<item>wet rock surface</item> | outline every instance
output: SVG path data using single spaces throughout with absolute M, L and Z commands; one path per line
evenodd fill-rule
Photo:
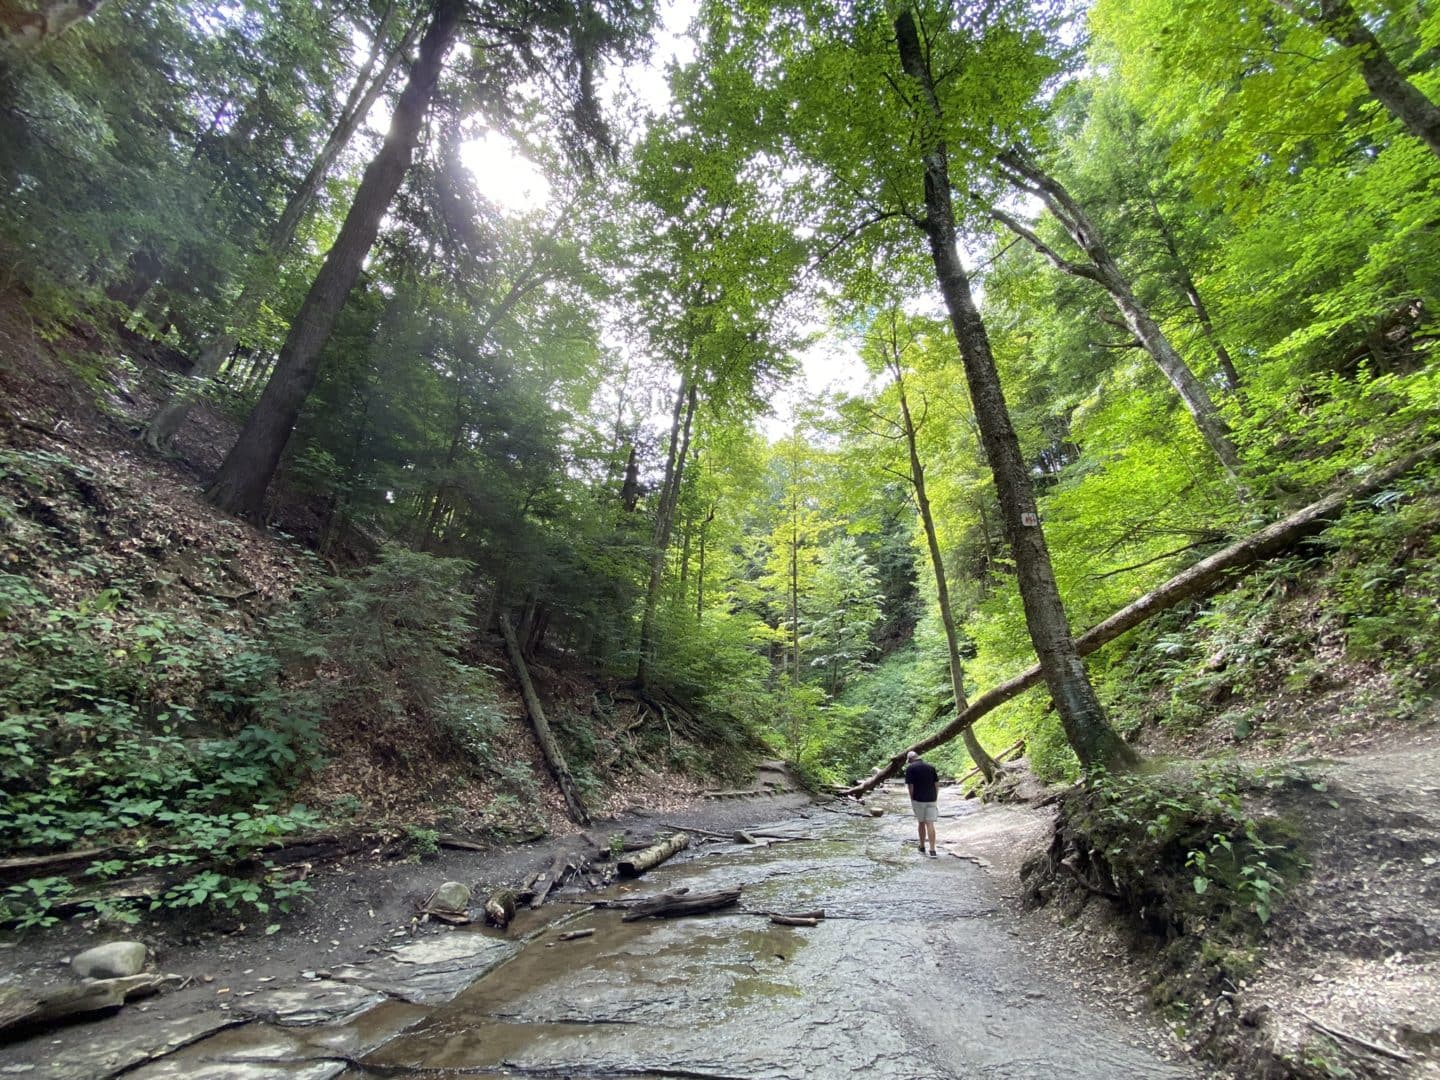
M 1072 989 L 1072 973 L 1044 969 L 1015 938 L 995 881 L 971 862 L 921 857 L 900 794 L 871 799 L 888 810 L 882 818 L 808 810 L 764 827 L 813 838 L 764 846 L 723 841 L 699 845 L 642 878 L 603 893 L 612 901 L 684 887 L 696 893 L 744 885 L 740 908 L 700 917 L 623 923 L 620 910 L 592 910 L 568 897 L 502 935 L 470 927 L 411 942 L 247 997 L 244 1025 L 214 1012 L 188 1018 L 163 1057 L 111 1048 L 106 1065 L 137 1077 L 299 1077 L 439 1075 L 752 1078 L 756 1080 L 857 1076 L 884 1078 L 1176 1078 L 1200 1075 L 1174 1063 L 1174 1046 L 1148 1029 L 1100 1014 Z M 818 909 L 827 913 L 820 926 L 798 928 L 771 925 L 767 912 Z M 93 1060 L 89 1073 L 56 1071 L 32 1059 L 31 1077 L 106 1075 Z M 593 936 L 561 941 L 561 931 L 594 930 Z M 947 792 L 950 813 L 972 812 Z
M 788 828 L 820 837 L 812 842 L 779 844 L 759 852 L 730 849 L 653 873 L 631 891 L 649 893 L 685 885 L 697 892 L 744 884 L 743 912 L 661 922 L 621 923 L 619 911 L 594 911 L 572 925 L 597 929 L 594 938 L 528 950 L 366 1060 L 396 1074 L 482 1070 L 491 1075 L 702 1076 L 782 1080 L 836 1076 L 931 1078 L 1183 1077 L 1194 1074 L 1168 1063 L 1120 1024 L 1095 1014 L 1045 972 L 1035 970 L 1009 935 L 993 884 L 970 863 L 921 858 L 894 795 L 882 820 L 816 814 Z M 824 908 L 827 918 L 815 928 L 778 927 L 756 912 L 806 910 Z

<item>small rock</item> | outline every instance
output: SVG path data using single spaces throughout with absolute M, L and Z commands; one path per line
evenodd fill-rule
M 451 912 L 465 912 L 469 907 L 471 896 L 471 889 L 462 883 L 451 881 L 443 884 L 437 888 L 426 906 L 442 911 Z
M 143 943 L 122 941 L 99 946 L 80 953 L 71 962 L 72 969 L 78 977 L 102 979 L 126 977 L 141 973 L 148 959 L 148 949 Z

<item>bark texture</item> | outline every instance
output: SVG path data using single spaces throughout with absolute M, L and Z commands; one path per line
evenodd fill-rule
M 270 379 L 207 495 L 220 508 L 258 522 L 263 516 L 265 495 L 302 407 L 317 379 L 321 351 L 374 243 L 381 222 L 409 166 L 446 57 L 457 36 L 465 8 L 465 0 L 436 0 L 429 24 L 392 117 L 391 127 L 379 152 L 368 166 L 338 235 L 293 322 Z
M 902 70 L 918 85 L 932 137 L 924 152 L 926 217 L 921 224 L 928 240 L 940 290 L 958 344 L 983 445 L 992 471 L 1007 535 L 1011 543 L 1029 634 L 1070 744 L 1082 762 L 1122 768 L 1134 762 L 1135 754 L 1108 724 L 1073 642 L 1041 527 L 1029 472 L 1010 418 L 987 335 L 959 257 L 946 146 L 938 134 L 944 119 L 912 14 L 907 9 L 895 21 Z
M 1301 541 L 1324 530 L 1353 501 L 1379 491 L 1422 462 L 1440 456 L 1440 442 L 1406 456 L 1355 485 L 1325 497 L 1203 559 L 1080 635 L 1075 642 L 1078 654 L 1086 656 L 1144 622 L 1190 598 L 1208 594 L 1233 581 L 1257 563 L 1288 550 Z M 863 795 L 903 769 L 909 750 L 922 754 L 949 741 L 987 713 L 1042 681 L 1043 671 L 1038 663 L 978 697 L 955 720 L 918 742 L 898 752 L 866 780 L 840 793 L 851 796 Z
M 1440 108 L 1408 80 L 1348 0 L 1320 0 L 1320 18 L 1314 21 L 1338 43 L 1358 53 L 1362 77 L 1373 97 L 1413 135 L 1422 141 L 1436 156 L 1440 158 Z
M 617 862 L 617 869 L 621 877 L 634 878 L 663 863 L 689 846 L 689 836 L 683 832 L 677 832 L 649 847 Z

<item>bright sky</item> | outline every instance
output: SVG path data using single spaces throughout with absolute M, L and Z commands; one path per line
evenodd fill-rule
M 487 131 L 482 137 L 465 142 L 460 149 L 461 160 L 472 173 L 481 192 L 507 212 L 522 213 L 539 208 L 549 202 L 551 186 L 540 168 L 520 153 L 514 142 L 497 132 Z
M 637 120 L 642 113 L 663 111 L 670 99 L 666 70 L 671 64 L 688 62 L 696 54 L 688 30 L 696 11 L 696 0 L 671 0 L 662 8 L 662 25 L 656 35 L 654 50 L 646 63 L 608 72 L 601 89 L 613 115 Z M 515 143 L 493 130 L 461 146 L 461 158 L 471 171 L 481 192 L 507 212 L 522 213 L 544 206 L 551 198 L 551 188 L 541 169 L 520 153 Z M 788 432 L 795 405 L 836 389 L 855 394 L 868 380 L 862 363 L 847 343 L 825 336 L 800 352 L 800 374 L 774 399 L 772 415 L 762 421 L 762 428 L 772 441 Z

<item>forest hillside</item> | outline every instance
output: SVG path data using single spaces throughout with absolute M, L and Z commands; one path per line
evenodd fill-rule
M 1410 1016 L 1437 997 L 1432 757 L 1440 694 L 1440 295 L 1440 10 L 1387 0 L 1097 0 L 1081 3 L 823 0 L 520 4 L 505 0 L 114 0 L 0 5 L 0 918 L 13 930 L 134 924 L 194 909 L 281 928 L 310 885 L 265 852 L 371 836 L 387 858 L 431 855 L 441 843 L 512 843 L 752 783 L 755 762 L 775 758 L 851 814 L 919 752 L 977 801 L 1036 803 L 1055 820 L 1019 891 L 1060 918 L 1122 924 L 1159 1009 L 1195 1045 L 1264 1075 L 1402 1075 L 1438 1045 Z M 1284 1024 L 1244 995 L 1264 978 L 1292 987 L 1329 965 L 1406 982 L 1356 1044 L 1347 1019 Z

